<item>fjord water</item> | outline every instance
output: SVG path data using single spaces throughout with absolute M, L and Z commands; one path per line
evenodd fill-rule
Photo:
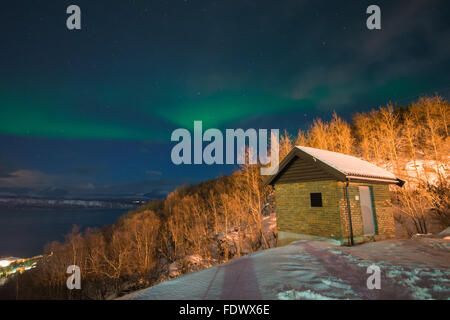
M 83 208 L 71 209 L 59 209 L 49 208 L 43 209 L 27 208 L 20 209 L 0 208 L 0 257 L 8 256 L 21 257 L 29 257 L 43 253 L 45 244 L 52 241 L 63 241 L 65 235 L 71 231 L 73 225 L 78 225 L 83 231 L 88 227 L 94 227 L 98 228 L 115 222 L 117 218 L 128 211 L 125 209 L 87 209 Z

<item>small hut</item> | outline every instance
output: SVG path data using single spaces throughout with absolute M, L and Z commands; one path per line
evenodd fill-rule
M 277 174 L 268 177 L 265 183 L 274 186 L 278 234 L 278 245 L 284 245 L 296 240 L 325 238 L 334 239 L 341 244 L 351 244 L 393 238 L 395 233 L 394 220 L 391 205 L 389 186 L 391 184 L 402 186 L 404 182 L 388 171 L 358 158 L 340 153 L 307 147 L 297 146 L 281 161 Z

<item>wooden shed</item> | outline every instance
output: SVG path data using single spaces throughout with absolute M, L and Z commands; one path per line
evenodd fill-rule
M 296 240 L 325 238 L 334 239 L 341 244 L 350 244 L 385 239 L 394 237 L 395 231 L 389 187 L 390 183 L 402 186 L 404 182 L 388 171 L 358 158 L 340 153 L 307 147 L 297 146 L 281 161 L 277 174 L 268 177 L 265 183 L 274 186 L 278 234 L 278 245 L 283 245 Z

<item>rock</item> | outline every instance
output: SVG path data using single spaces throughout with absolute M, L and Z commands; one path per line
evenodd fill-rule
M 195 255 L 190 255 L 185 257 L 184 262 L 188 267 L 196 267 L 201 265 L 203 260 L 203 258 L 198 254 L 193 254 Z
M 172 263 L 171 263 L 168 268 L 169 277 L 172 278 L 179 277 L 177 276 L 181 275 L 181 269 L 177 261 Z

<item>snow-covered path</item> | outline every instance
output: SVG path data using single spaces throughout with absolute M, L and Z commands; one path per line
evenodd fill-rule
M 450 299 L 450 250 L 442 246 L 436 247 L 420 240 L 392 240 L 365 244 L 354 247 L 341 247 L 322 241 L 298 241 L 287 246 L 261 251 L 239 258 L 234 259 L 224 264 L 182 276 L 173 280 L 122 297 L 122 299 L 172 299 L 176 300 L 189 299 Z M 366 282 L 368 278 L 367 267 L 374 264 L 379 266 L 381 271 L 381 289 L 368 290 Z

